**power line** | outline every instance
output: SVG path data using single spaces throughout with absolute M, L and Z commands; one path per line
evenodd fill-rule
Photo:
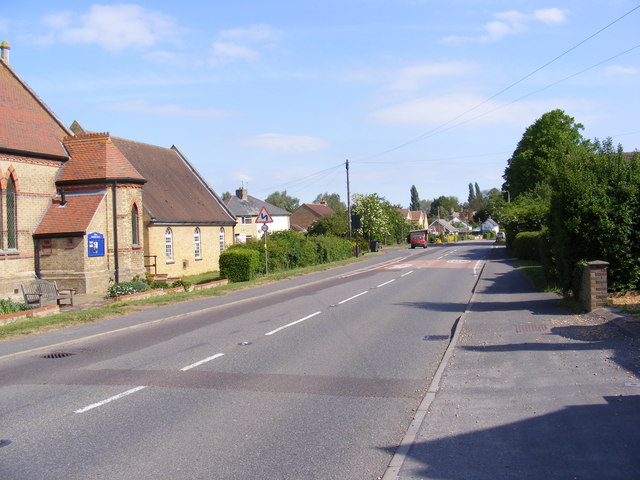
M 387 154 L 439 133 L 446 126 L 465 116 L 517 85 L 558 60 L 623 19 L 635 11 L 640 9 L 640 5 L 638 5 L 627 12 L 570 48 L 518 80 L 512 83 L 486 99 L 444 123 L 410 140 L 389 149 L 353 161 L 359 162 Z M 463 122 L 456 125 L 460 125 L 467 122 Z

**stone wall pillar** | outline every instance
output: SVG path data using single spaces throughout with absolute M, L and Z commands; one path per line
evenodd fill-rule
M 588 313 L 595 309 L 607 306 L 608 289 L 607 272 L 608 262 L 596 260 L 589 262 L 584 266 L 582 278 L 582 283 L 580 291 L 580 298 L 582 306 Z

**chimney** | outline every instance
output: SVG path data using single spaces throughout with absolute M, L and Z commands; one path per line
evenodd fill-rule
M 5 40 L 0 43 L 0 50 L 1 52 L 0 59 L 6 63 L 9 64 L 9 52 L 10 48 L 9 43 Z
M 236 195 L 239 199 L 244 200 L 248 199 L 247 198 L 247 189 L 243 188 L 240 188 L 236 190 Z

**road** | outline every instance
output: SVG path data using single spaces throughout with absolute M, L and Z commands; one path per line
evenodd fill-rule
M 432 247 L 422 251 L 403 249 L 385 250 L 378 265 L 357 264 L 315 277 L 248 292 L 195 310 L 141 327 L 77 341 L 65 348 L 4 357 L 0 362 L 0 437 L 12 442 L 0 449 L 0 478 L 4 480 L 63 479 L 375 479 L 382 476 L 399 442 L 403 438 L 446 349 L 453 326 L 465 308 L 491 243 L 476 242 Z M 145 312 L 148 318 L 161 317 L 160 309 Z M 171 311 L 190 310 L 187 303 Z

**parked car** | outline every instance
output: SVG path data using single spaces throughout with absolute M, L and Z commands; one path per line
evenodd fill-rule
M 499 241 L 505 241 L 506 237 L 504 232 L 499 231 L 496 235 L 496 240 Z

